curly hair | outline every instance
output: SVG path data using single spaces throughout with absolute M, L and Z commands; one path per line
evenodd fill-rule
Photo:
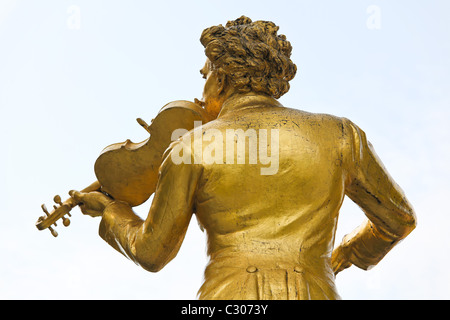
M 205 48 L 205 54 L 212 63 L 214 68 L 226 75 L 232 85 L 240 92 L 244 93 L 252 91 L 267 94 L 277 99 L 290 90 L 289 81 L 293 79 L 298 68 L 290 59 L 292 47 L 285 35 L 276 35 L 279 28 L 273 22 L 265 21 L 257 21 L 253 22 L 250 18 L 243 16 L 233 21 L 228 21 L 225 27 L 221 25 L 215 26 L 205 29 L 202 33 L 200 41 Z

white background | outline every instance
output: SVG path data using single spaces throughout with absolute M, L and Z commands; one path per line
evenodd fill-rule
M 391 174 L 403 189 L 417 211 L 418 227 L 377 266 L 368 272 L 352 267 L 337 276 L 337 287 L 343 299 L 450 299 L 449 250 L 450 140 L 450 41 L 449 2 L 444 0 L 414 1 L 399 0 L 291 1 L 155 1 L 44 0 L 40 1 L 0 0 L 0 133 L 3 141 L 0 150 L 0 299 L 195 299 L 206 263 L 205 240 L 194 219 L 177 257 L 159 273 L 148 273 L 117 253 L 97 236 L 99 219 L 82 216 L 78 208 L 74 212 L 70 228 L 58 227 L 59 237 L 54 239 L 48 231 L 38 231 L 33 224 L 41 213 L 40 205 L 45 202 L 49 208 L 56 193 L 66 199 L 69 189 L 81 189 L 95 180 L 93 165 L 100 151 L 109 144 L 130 139 L 136 143 L 149 137 L 135 120 L 138 116 L 150 121 L 164 104 L 173 100 L 201 98 L 203 80 L 199 73 L 205 58 L 199 38 L 204 28 L 246 15 L 253 19 L 274 21 L 293 44 L 292 60 L 298 65 L 298 74 L 291 84 L 291 90 L 280 100 L 284 105 L 312 112 L 328 113 L 349 118 L 364 130 Z M 348 198 L 342 207 L 336 242 L 364 220 L 362 212 Z M 147 203 L 136 209 L 144 218 L 149 207 Z

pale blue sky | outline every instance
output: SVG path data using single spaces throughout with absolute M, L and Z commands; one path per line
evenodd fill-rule
M 353 267 L 338 275 L 336 284 L 343 299 L 449 299 L 450 276 L 448 272 L 450 244 L 447 228 L 450 221 L 447 200 L 450 196 L 450 77 L 450 29 L 448 1 L 327 0 L 303 1 L 174 1 L 0 0 L 0 132 L 4 140 L 0 161 L 1 231 L 0 298 L 27 299 L 67 298 L 74 299 L 194 299 L 200 285 L 206 260 L 204 238 L 194 219 L 178 256 L 161 272 L 154 274 L 142 270 L 109 247 L 97 234 L 99 219 L 84 218 L 76 208 L 69 228 L 57 227 L 60 235 L 56 240 L 47 231 L 38 232 L 34 225 L 43 202 L 50 206 L 55 193 L 65 198 L 69 189 L 81 189 L 94 181 L 93 163 L 105 145 L 128 139 L 137 142 L 148 137 L 135 121 L 138 116 L 149 121 L 165 103 L 180 99 L 192 100 L 201 97 L 203 82 L 199 72 L 205 58 L 199 39 L 202 30 L 212 25 L 223 24 L 244 14 L 255 20 L 272 20 L 293 44 L 293 59 L 299 70 L 289 92 L 280 100 L 284 105 L 313 112 L 328 113 L 349 118 L 363 128 L 386 166 L 414 206 L 418 216 L 418 228 L 369 273 Z M 336 242 L 364 220 L 363 213 L 347 199 L 342 207 Z M 139 214 L 146 215 L 148 203 L 137 209 Z M 374 21 L 370 6 L 374 6 L 380 17 Z M 80 15 L 73 17 L 73 5 Z

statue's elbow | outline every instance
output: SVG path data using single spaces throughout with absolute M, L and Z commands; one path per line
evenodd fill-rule
M 147 256 L 143 258 L 138 259 L 138 263 L 141 267 L 147 271 L 154 273 L 158 272 L 164 268 L 167 264 L 170 261 L 168 261 L 162 257 L 155 256 L 151 257 Z
M 154 273 L 158 272 L 163 269 L 164 265 L 156 264 L 141 264 L 141 267 L 147 271 Z
M 138 265 L 144 269 L 145 270 L 154 273 L 158 272 L 163 269 L 166 264 L 156 260 L 149 260 L 147 259 L 143 261 L 142 260 L 138 262 Z

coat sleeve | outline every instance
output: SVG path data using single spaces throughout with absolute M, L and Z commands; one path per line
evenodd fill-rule
M 174 145 L 182 142 L 176 140 L 166 152 L 159 173 L 159 179 L 152 203 L 147 218 L 143 220 L 133 212 L 132 208 L 125 202 L 115 201 L 106 207 L 100 225 L 99 234 L 108 244 L 145 269 L 152 272 L 157 272 L 176 256 L 186 233 L 193 212 L 194 200 L 198 181 L 201 174 L 201 168 L 197 165 L 185 163 L 175 164 L 171 156 Z
M 367 141 L 365 133 L 349 120 L 345 119 L 344 124 L 347 135 L 347 162 L 346 195 L 362 209 L 368 219 L 351 233 L 345 236 L 341 244 L 344 253 L 348 261 L 360 268 L 366 270 L 376 265 L 397 243 L 408 235 L 416 227 L 416 214 L 402 191 L 389 174 L 376 154 L 371 144 Z

